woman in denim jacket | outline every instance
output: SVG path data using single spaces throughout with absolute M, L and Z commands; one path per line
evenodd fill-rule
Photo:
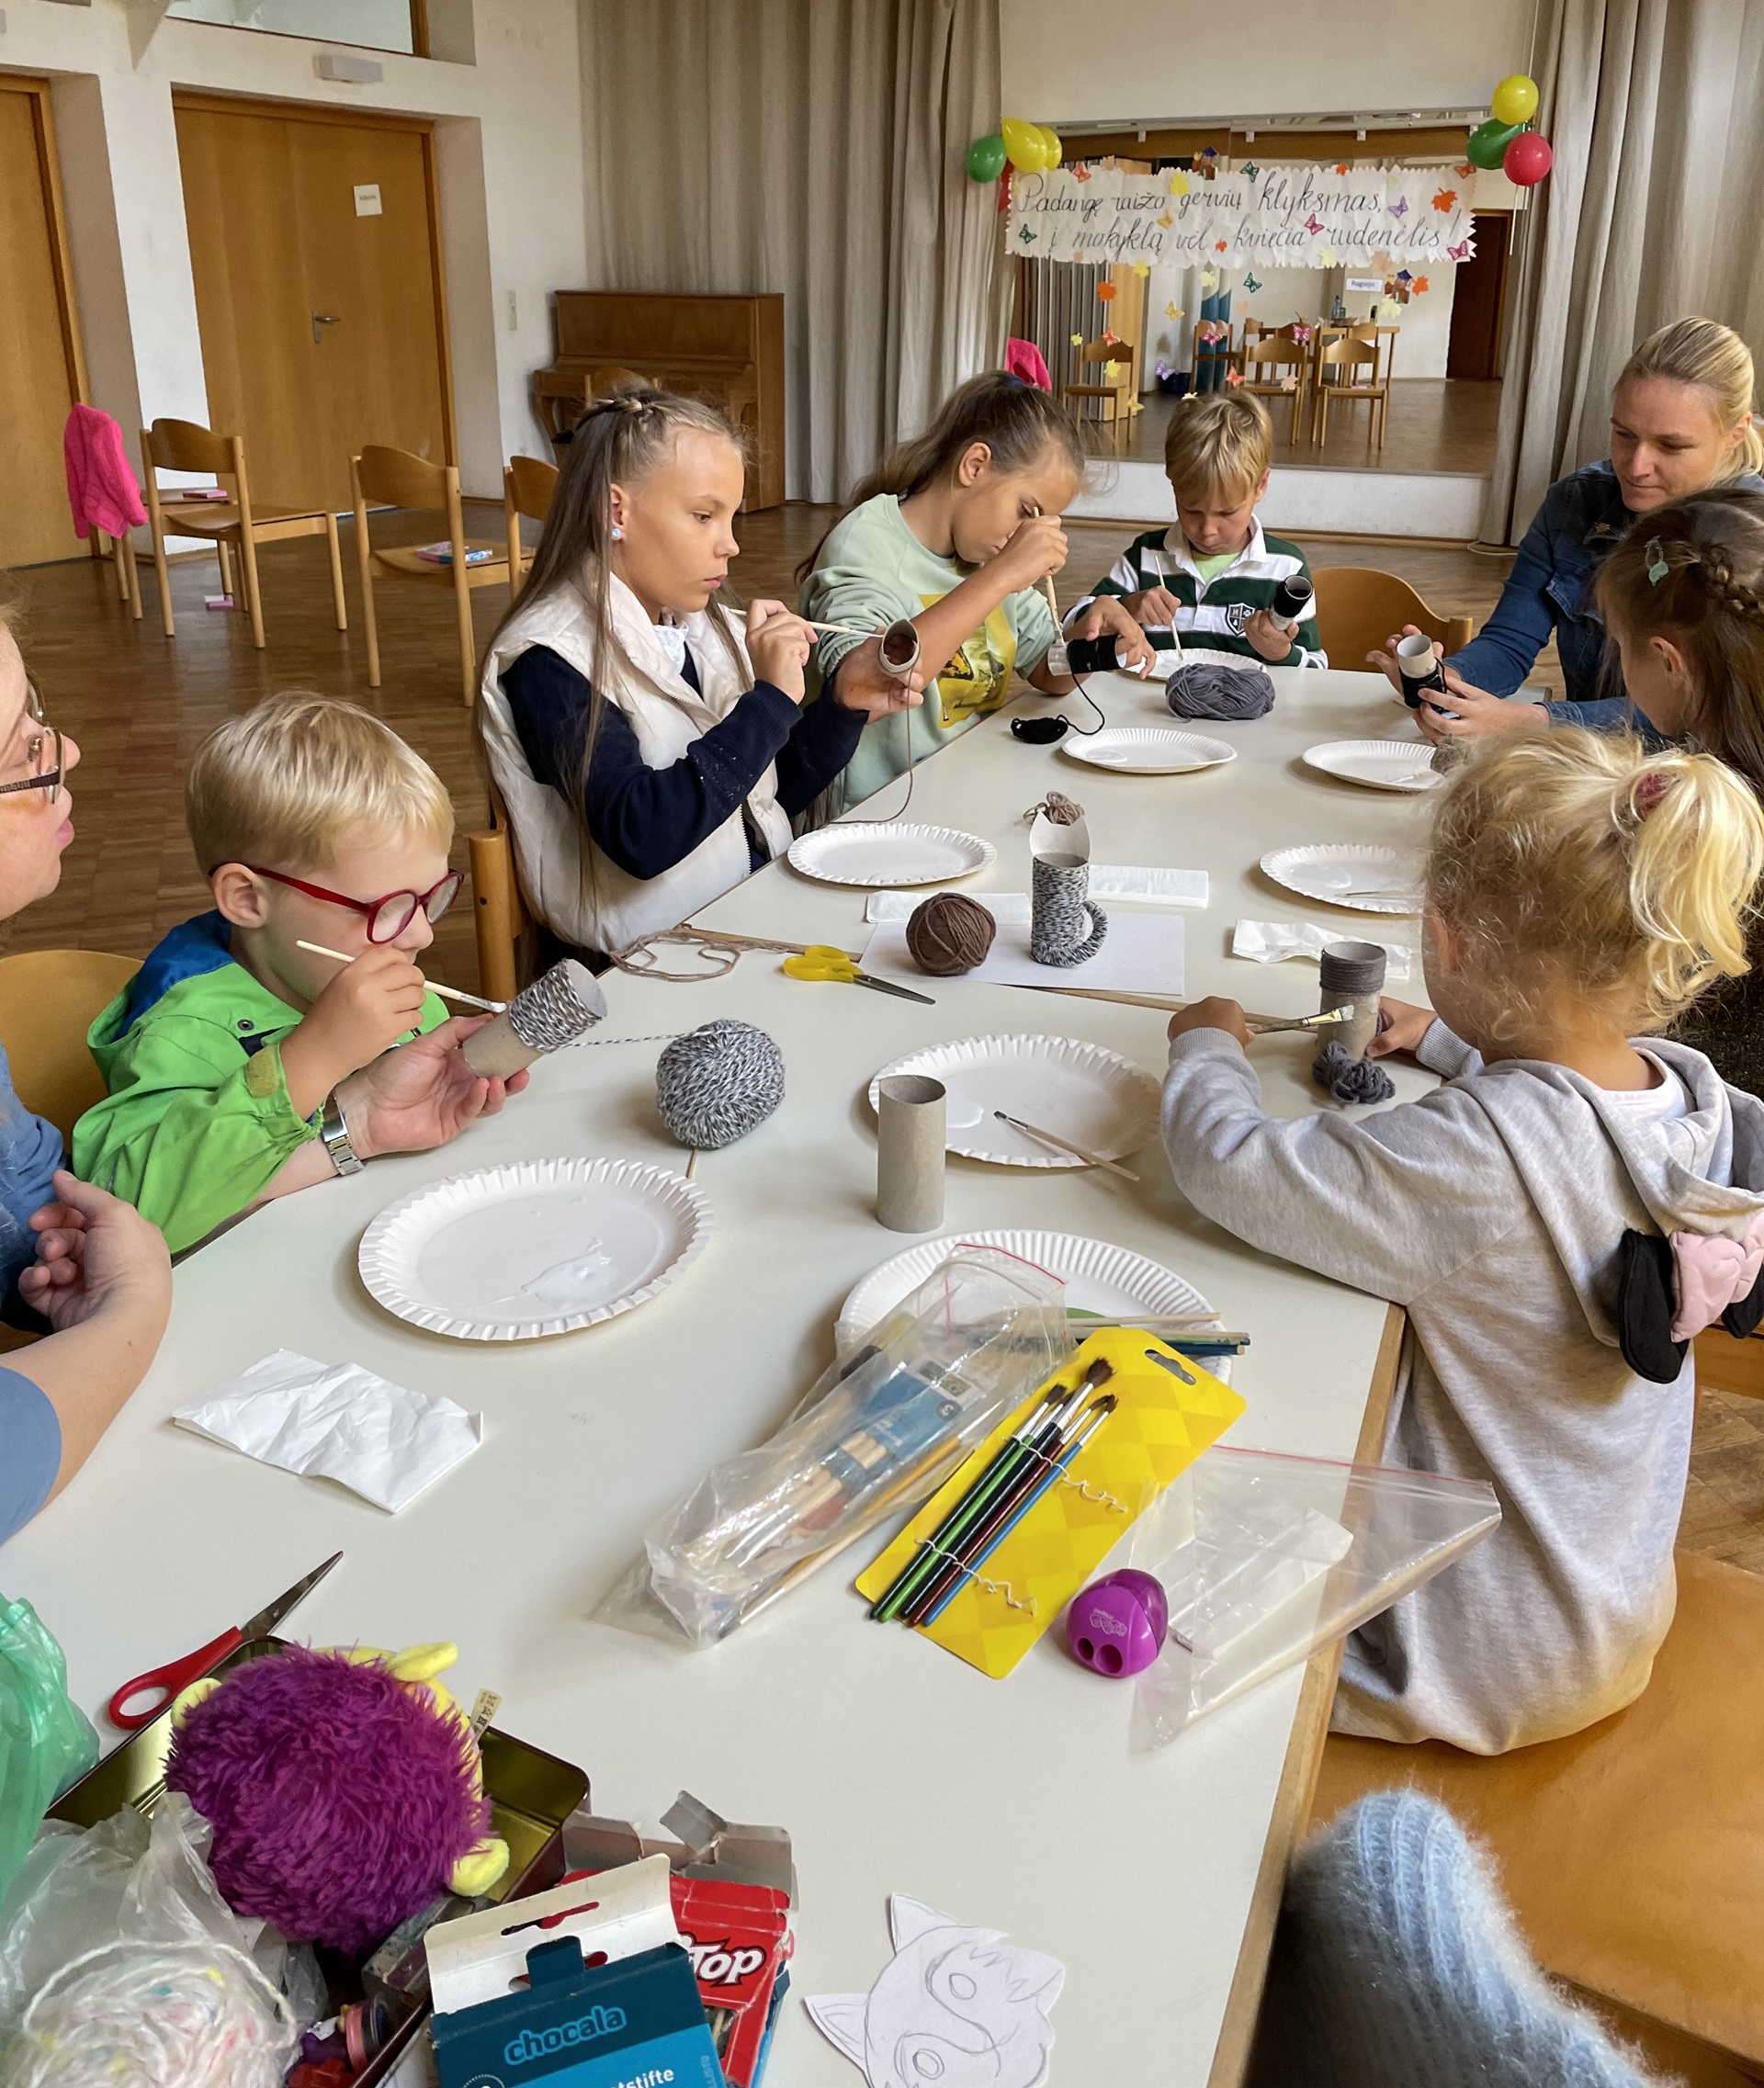
M 1475 638 L 1443 664 L 1455 701 L 1451 714 L 1422 706 L 1417 718 L 1430 738 L 1464 737 L 1545 721 L 1607 727 L 1630 710 L 1591 592 L 1596 570 L 1636 518 L 1706 488 L 1731 486 L 1763 491 L 1764 443 L 1752 421 L 1754 363 L 1742 339 L 1710 319 L 1686 318 L 1655 333 L 1632 356 L 1613 389 L 1610 460 L 1584 466 L 1552 484 L 1521 546 L 1498 605 Z M 1544 704 L 1505 702 L 1523 681 L 1555 631 L 1568 700 Z M 1386 651 L 1368 656 L 1396 683 L 1395 634 Z

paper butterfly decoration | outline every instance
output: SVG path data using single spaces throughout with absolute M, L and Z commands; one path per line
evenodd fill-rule
M 1389 214 L 1400 220 L 1408 211 L 1409 208 L 1407 198 L 1399 198 L 1397 202 L 1389 207 Z
M 1239 387 L 1246 381 L 1243 373 L 1239 370 L 1233 368 L 1227 371 L 1225 381 L 1228 387 Z
M 1183 310 L 1172 299 L 1165 306 L 1165 315 L 1172 321 L 1180 319 L 1183 314 Z
M 1020 227 L 1018 235 L 1023 243 L 1033 243 L 1038 235 L 1029 225 L 1025 224 Z
M 1072 169 L 1075 179 L 1080 182 L 1089 182 L 1091 177 L 1091 169 L 1085 164 L 1080 163 Z
M 1457 201 L 1457 191 L 1451 189 L 1442 189 L 1434 195 L 1432 201 L 1432 207 L 1435 210 L 1443 214 L 1450 213 Z
M 1180 197 L 1191 194 L 1189 180 L 1184 173 L 1176 170 L 1168 176 L 1168 193 Z
M 1305 229 L 1313 237 L 1317 237 L 1324 231 L 1325 227 L 1313 212 L 1306 220 Z
M 1427 293 L 1430 288 L 1429 278 L 1424 276 L 1413 279 L 1412 288 L 1415 293 L 1421 294 Z
M 1470 257 L 1472 247 L 1471 240 L 1467 239 L 1455 245 L 1450 245 L 1447 249 L 1448 257 L 1454 262 L 1461 262 Z
M 1174 221 L 1170 213 L 1166 209 L 1157 220 L 1160 227 L 1169 228 L 1172 226 Z
M 1262 288 L 1262 284 L 1251 275 L 1246 277 L 1243 288 L 1247 293 L 1253 293 Z
M 1259 178 L 1260 170 L 1253 162 L 1247 163 L 1242 170 L 1244 176 L 1249 180 L 1253 182 Z
M 1307 324 L 1301 322 L 1294 324 L 1291 330 L 1291 336 L 1296 344 L 1307 344 L 1312 337 L 1312 328 Z
M 922 1903 L 897 1894 L 888 1902 L 894 1956 L 868 1992 L 808 1997 L 805 2004 L 817 2026 L 865 2075 L 871 2088 L 1034 2088 L 1045 2076 L 1055 2034 L 1047 2015 L 1062 1991 L 1065 1969 L 1056 1958 L 1005 1943 L 1001 1932 L 966 1927 Z

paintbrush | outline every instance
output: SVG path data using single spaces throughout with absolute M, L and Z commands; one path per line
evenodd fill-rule
M 427 989 L 445 999 L 456 1001 L 493 1013 L 504 1012 L 507 1003 L 484 998 L 425 978 Z M 297 939 L 297 946 L 302 950 L 347 965 L 355 961 L 349 954 L 313 942 Z
M 993 1114 L 995 1118 L 1027 1134 L 1084 1161 L 1087 1165 L 1103 1168 L 1131 1182 L 1137 1182 L 1140 1177 L 1114 1161 L 1095 1154 L 1057 1135 L 995 1108 Z

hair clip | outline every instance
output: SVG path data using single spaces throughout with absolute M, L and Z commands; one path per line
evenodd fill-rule
M 1662 772 L 1650 770 L 1640 775 L 1634 787 L 1633 800 L 1637 818 L 1645 821 L 1661 803 L 1670 785 L 1670 778 Z
M 1668 575 L 1669 567 L 1663 551 L 1660 538 L 1657 536 L 1648 540 L 1645 547 L 1645 554 L 1646 560 L 1646 576 L 1651 585 L 1657 585 Z

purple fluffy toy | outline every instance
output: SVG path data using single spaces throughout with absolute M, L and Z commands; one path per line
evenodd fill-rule
M 235 1913 L 266 1918 L 289 1940 L 310 1940 L 355 1953 L 375 1944 L 443 1890 L 455 1865 L 484 1834 L 491 1810 L 475 1785 L 475 1748 L 466 1728 L 378 1664 L 355 1665 L 344 1654 L 295 1648 L 243 1664 L 188 1711 L 175 1730 L 166 1788 L 182 1791 L 214 1828 L 210 1864 L 220 1890 Z

